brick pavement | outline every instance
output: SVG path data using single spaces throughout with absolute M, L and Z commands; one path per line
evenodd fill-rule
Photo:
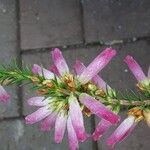
M 43 64 L 43 66 L 48 67 L 52 62 L 50 58 L 50 49 L 56 46 L 61 47 L 64 55 L 70 67 L 77 58 L 83 61 L 86 65 L 103 49 L 108 45 L 117 49 L 118 54 L 106 68 L 101 72 L 102 76 L 112 87 L 121 90 L 133 87 L 135 80 L 122 60 L 127 54 L 132 54 L 139 62 L 146 74 L 150 60 L 150 10 L 149 8 L 150 4 L 148 0 L 129 0 L 125 1 L 121 0 L 92 0 L 94 1 L 86 0 L 42 0 L 0 0 L 0 62 L 6 62 L 11 59 L 18 58 L 21 62 L 21 59 L 28 64 L 36 63 Z M 66 137 L 61 145 L 58 145 L 53 142 L 53 133 L 43 133 L 38 130 L 38 125 L 31 126 L 24 124 L 23 117 L 35 109 L 28 107 L 25 100 L 33 95 L 25 87 L 20 90 L 18 87 L 14 87 L 7 90 L 13 95 L 10 103 L 6 106 L 0 105 L 0 116 L 1 120 L 0 125 L 0 150 L 47 150 L 52 149 L 57 150 L 62 149 L 66 150 L 68 147 Z M 136 129 L 132 136 L 125 140 L 121 145 L 117 146 L 116 150 L 122 150 L 126 149 L 131 150 L 145 150 L 149 148 L 150 129 L 145 124 L 141 123 Z M 88 141 L 80 145 L 80 150 L 90 149 L 91 150 L 108 150 L 108 147 L 106 147 L 104 139 L 108 136 L 109 132 L 101 141 L 97 142 Z M 91 132 L 95 129 L 93 119 L 86 119 L 86 128 Z M 98 120 L 96 118 L 96 125 Z

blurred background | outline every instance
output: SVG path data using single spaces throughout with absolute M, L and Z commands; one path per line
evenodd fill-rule
M 124 57 L 128 54 L 133 55 L 135 59 L 139 62 L 145 73 L 147 73 L 150 60 L 150 0 L 0 0 L 0 63 L 9 62 L 13 59 L 17 59 L 19 64 L 22 60 L 27 64 L 31 64 L 36 63 L 48 68 L 52 62 L 50 55 L 50 51 L 55 47 L 61 48 L 70 68 L 77 58 L 79 59 L 87 65 L 105 48 L 111 46 L 117 50 L 117 55 L 105 69 L 101 73 L 101 75 L 110 86 L 122 91 L 129 89 L 134 89 L 136 81 L 123 61 Z M 26 99 L 30 98 L 33 94 L 25 87 L 21 88 L 17 86 L 6 88 L 12 96 L 9 104 L 5 105 L 0 104 L 0 150 L 68 150 L 68 143 L 66 137 L 61 144 L 55 144 L 53 138 L 53 132 L 43 132 L 38 130 L 38 124 L 34 125 L 26 125 L 24 121 L 24 116 L 36 110 L 26 105 Z M 150 130 L 144 122 L 141 122 L 136 128 L 131 136 L 115 148 L 115 150 L 150 150 L 150 145 L 149 141 L 150 137 Z M 102 139 L 97 142 L 95 142 L 88 140 L 84 143 L 80 144 L 80 150 L 109 150 L 105 143 L 105 141 L 112 132 L 114 128 L 112 128 Z M 97 118 L 92 117 L 90 118 L 85 118 L 86 127 L 88 132 L 92 132 L 99 121 Z M 121 115 L 123 120 L 126 116 L 126 115 L 122 109 Z

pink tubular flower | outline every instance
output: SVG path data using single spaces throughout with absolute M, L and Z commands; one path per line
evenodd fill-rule
M 92 136 L 92 137 L 95 141 L 99 140 L 100 137 L 113 125 L 108 121 L 104 119 L 102 119 L 97 126 Z
M 33 97 L 27 100 L 28 105 L 33 106 L 45 106 L 49 103 L 49 99 L 51 98 L 44 99 L 46 98 L 41 96 L 39 97 Z
M 107 108 L 107 107 L 98 101 L 96 100 L 91 96 L 85 93 L 84 93 L 80 95 L 79 98 L 80 102 L 86 106 L 92 113 L 97 115 L 97 116 L 106 120 L 113 124 L 115 124 L 119 122 L 120 121 L 120 117 Z
M 72 94 L 69 98 L 69 110 L 73 126 L 75 130 L 76 134 L 78 138 L 78 140 L 82 141 L 82 142 L 86 140 L 86 135 L 83 121 L 83 117 L 80 106 L 76 98 L 76 96 L 75 98 Z
M 43 68 L 36 64 L 34 64 L 32 68 L 32 72 L 35 74 L 37 74 L 41 76 L 43 76 L 47 79 L 53 79 L 54 78 L 54 74 L 48 70 Z
M 54 65 L 53 64 L 50 68 L 51 73 L 52 72 L 59 77 L 60 77 L 59 71 L 58 70 L 56 66 Z
M 57 68 L 59 73 L 60 73 L 61 76 L 66 75 L 64 74 L 69 73 L 69 70 L 68 65 L 67 65 L 65 60 L 63 56 L 62 55 L 61 51 L 57 48 L 55 48 L 52 52 L 52 56 L 54 63 Z
M 79 147 L 78 142 L 78 140 L 74 129 L 71 121 L 70 117 L 69 115 L 67 122 L 68 137 L 69 141 L 69 146 L 70 150 L 75 150 Z
M 147 78 L 146 77 L 138 63 L 132 58 L 134 57 L 127 55 L 129 56 L 126 56 L 125 60 L 124 60 L 127 64 L 129 68 L 137 80 L 137 81 L 141 82 L 139 81 L 143 81 Z
M 111 148 L 115 148 L 114 147 L 117 142 L 120 142 L 124 140 L 127 136 L 131 134 L 131 133 L 135 127 L 136 125 L 135 118 L 134 116 L 130 116 L 124 120 L 120 125 L 109 138 L 108 137 L 107 143 Z
M 46 119 L 42 121 L 40 125 L 40 129 L 43 131 L 49 131 L 54 127 L 57 116 L 57 113 L 54 112 L 50 114 Z
M 38 109 L 38 110 L 27 116 L 25 118 L 27 124 L 33 124 L 40 121 L 46 117 L 51 114 L 52 111 L 50 110 L 48 106 L 45 106 Z
M 109 89 L 111 89 L 110 86 L 109 87 L 106 83 L 100 76 L 96 75 L 92 78 L 92 82 L 96 85 L 101 89 L 103 89 L 106 93 L 106 87 Z M 73 67 L 77 75 L 80 75 L 86 67 L 84 65 L 81 61 L 77 60 L 75 64 L 74 63 Z
M 6 103 L 6 101 L 7 103 L 10 97 L 2 86 L 0 84 L 0 102 Z
M 80 60 L 76 60 L 75 64 L 73 66 L 73 70 L 74 68 L 75 72 L 78 76 L 81 75 L 81 74 L 86 67 L 85 66 Z
M 65 115 L 65 114 L 63 111 L 61 112 L 57 115 L 55 126 L 55 142 L 57 143 L 61 143 L 65 132 L 67 120 L 67 115 Z
M 95 58 L 91 64 L 86 68 L 85 68 L 79 77 L 79 81 L 83 84 L 85 84 L 90 80 L 101 70 L 107 65 L 112 58 L 112 57 L 116 55 L 116 51 L 115 50 L 111 48 L 108 48 L 105 50 Z

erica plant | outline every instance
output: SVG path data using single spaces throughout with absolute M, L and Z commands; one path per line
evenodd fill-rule
M 25 117 L 26 123 L 29 124 L 33 124 L 39 122 L 41 131 L 49 131 L 53 128 L 55 128 L 54 139 L 56 143 L 61 143 L 66 129 L 67 130 L 69 142 L 69 146 L 71 150 L 75 150 L 79 147 L 78 142 L 84 142 L 87 138 L 91 138 L 94 140 L 99 140 L 100 138 L 110 127 L 119 123 L 120 119 L 119 113 L 122 106 L 127 107 L 127 117 L 117 128 L 107 140 L 108 145 L 113 148 L 115 144 L 123 140 L 131 133 L 138 123 L 143 120 L 147 122 L 148 126 L 150 126 L 150 68 L 148 71 L 148 75 L 146 76 L 138 64 L 133 58 L 132 56 L 128 56 L 124 59 L 129 68 L 137 80 L 137 87 L 140 92 L 138 95 L 134 93 L 134 97 L 125 96 L 120 93 L 109 86 L 98 74 L 111 60 L 116 55 L 116 51 L 111 48 L 107 48 L 102 52 L 86 67 L 83 63 L 78 60 L 73 64 L 74 74 L 70 72 L 67 64 L 61 52 L 57 47 L 51 53 L 54 64 L 48 69 L 46 69 L 42 66 L 35 64 L 31 67 L 23 66 L 21 70 L 16 64 L 5 65 L 1 65 L 0 70 L 0 102 L 6 103 L 10 97 L 6 92 L 3 87 L 14 83 L 20 84 L 24 81 L 32 84 L 32 90 L 37 92 L 37 96 L 30 98 L 27 101 L 30 106 L 37 106 L 38 110 Z M 84 125 L 84 116 L 90 117 L 92 113 L 101 119 L 92 135 L 87 134 Z

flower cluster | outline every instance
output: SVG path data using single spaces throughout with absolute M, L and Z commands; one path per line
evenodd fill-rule
M 61 52 L 57 47 L 52 52 L 53 65 L 48 70 L 36 64 L 34 64 L 32 68 L 32 72 L 28 72 L 21 74 L 21 71 L 10 70 L 8 71 L 0 70 L 0 79 L 9 79 L 9 82 L 6 84 L 19 80 L 28 80 L 33 83 L 35 89 L 38 95 L 27 100 L 29 105 L 38 107 L 37 111 L 25 117 L 26 123 L 29 124 L 33 124 L 39 122 L 41 131 L 49 131 L 53 128 L 55 128 L 54 139 L 56 143 L 61 143 L 63 139 L 66 128 L 67 128 L 69 146 L 71 150 L 76 150 L 79 146 L 79 142 L 84 142 L 88 137 L 92 137 L 94 141 L 95 140 L 99 140 L 102 136 L 112 125 L 116 125 L 120 120 L 120 116 L 118 115 L 120 108 L 124 103 L 129 105 L 132 104 L 131 108 L 128 112 L 128 117 L 120 125 L 108 139 L 107 142 L 108 145 L 113 148 L 116 143 L 121 141 L 125 139 L 132 131 L 135 127 L 138 122 L 144 119 L 150 127 L 150 112 L 149 105 L 141 102 L 131 103 L 124 101 L 118 99 L 116 91 L 109 86 L 98 74 L 110 61 L 116 54 L 116 50 L 111 48 L 107 48 L 103 51 L 86 67 L 81 61 L 77 60 L 73 66 L 74 74 L 70 72 L 67 64 Z M 148 77 L 145 76 L 142 70 L 135 60 L 130 56 L 125 57 L 125 61 L 128 65 L 130 69 L 138 81 L 137 87 L 146 95 L 150 94 L 150 68 L 148 72 Z M 88 135 L 85 129 L 84 124 L 84 115 L 89 116 L 92 114 L 94 114 L 101 119 L 92 135 Z M 3 88 L 4 87 L 0 86 L 0 101 L 5 102 L 9 100 L 9 96 Z

